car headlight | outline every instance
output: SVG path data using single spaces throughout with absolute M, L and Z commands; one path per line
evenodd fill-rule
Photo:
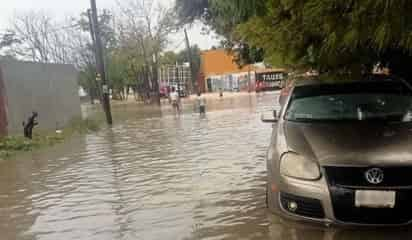
M 287 153 L 282 156 L 280 164 L 280 170 L 281 174 L 290 177 L 307 180 L 316 180 L 320 178 L 320 170 L 318 164 L 312 161 L 308 160 L 301 156 L 295 153 Z

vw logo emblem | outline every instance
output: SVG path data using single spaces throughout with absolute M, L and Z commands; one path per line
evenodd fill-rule
M 376 185 L 382 183 L 384 178 L 384 174 L 382 170 L 378 168 L 372 168 L 365 172 L 365 177 L 368 182 Z

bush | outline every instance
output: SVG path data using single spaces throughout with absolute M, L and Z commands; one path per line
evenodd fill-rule
M 0 158 L 10 157 L 9 156 L 16 152 L 23 151 L 31 151 L 32 149 L 38 145 L 35 141 L 33 141 L 26 139 L 22 137 L 7 137 L 0 139 Z
M 24 152 L 31 151 L 38 148 L 45 146 L 51 146 L 64 141 L 67 138 L 71 136 L 76 133 L 83 134 L 90 132 L 94 132 L 100 130 L 99 122 L 94 120 L 88 119 L 84 120 L 80 119 L 73 119 L 68 125 L 61 133 L 54 132 L 42 133 L 37 132 L 33 134 L 33 138 L 32 140 L 24 138 L 23 136 L 12 136 L 0 138 L 0 159 L 4 159 L 9 157 L 19 152 Z

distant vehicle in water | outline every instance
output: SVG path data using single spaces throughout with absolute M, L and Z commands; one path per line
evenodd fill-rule
M 283 71 L 267 71 L 269 72 L 264 72 L 256 73 L 256 92 L 269 91 L 277 90 L 281 88 L 282 86 L 282 81 L 287 78 L 287 73 Z
M 160 96 L 163 97 L 167 98 L 171 92 L 172 87 L 173 88 L 176 89 L 176 90 L 181 98 L 183 97 L 187 97 L 188 94 L 186 89 L 185 84 L 173 84 L 169 86 L 166 86 L 160 87 L 159 92 Z
M 412 223 L 412 179 L 409 175 L 412 171 L 412 92 L 410 85 L 400 80 L 386 76 L 384 77 L 371 77 L 367 80 L 330 84 L 318 80 L 296 81 L 291 85 L 280 113 L 271 113 L 270 117 L 262 117 L 262 121 L 274 124 L 273 134 L 267 158 L 267 207 L 273 212 L 292 219 L 326 224 L 349 225 L 398 226 Z
M 170 92 L 170 87 L 166 86 L 162 86 L 164 87 L 160 87 L 159 92 L 160 93 L 160 97 L 162 97 L 167 98 Z
M 179 97 L 181 97 L 182 98 L 187 96 L 188 95 L 185 84 L 181 83 L 177 84 L 172 85 L 172 87 L 174 87 L 177 91 L 179 95 Z

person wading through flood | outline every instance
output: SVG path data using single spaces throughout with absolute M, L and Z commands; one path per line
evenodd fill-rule
M 175 88 L 173 87 L 172 86 L 172 91 L 169 96 L 171 103 L 175 112 L 175 113 L 180 114 L 180 106 L 179 95 Z
M 206 98 L 205 100 L 204 95 L 203 97 L 199 91 L 197 95 L 196 101 L 199 111 L 200 115 L 205 115 L 206 113 Z

